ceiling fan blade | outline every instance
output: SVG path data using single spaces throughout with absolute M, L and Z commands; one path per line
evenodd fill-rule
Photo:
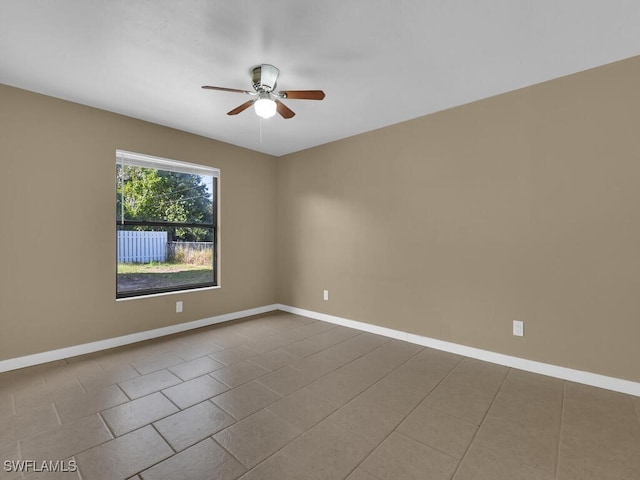
M 203 89 L 208 89 L 222 91 L 238 93 L 251 94 L 252 92 L 244 90 L 228 88 L 224 87 L 208 86 L 202 86 Z
M 278 93 L 284 95 L 284 98 L 295 99 L 321 100 L 325 98 L 325 93 L 321 90 L 291 90 L 287 91 L 282 91 Z
M 232 110 L 227 113 L 227 115 L 236 115 L 240 113 L 250 107 L 255 101 L 256 100 L 250 100 Z
M 281 102 L 280 101 L 276 99 L 275 101 L 276 103 L 277 111 L 283 118 L 287 119 L 291 118 L 296 115 L 295 114 L 294 112 Z

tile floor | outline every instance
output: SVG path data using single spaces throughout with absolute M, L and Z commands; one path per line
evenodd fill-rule
M 640 479 L 640 399 L 474 360 L 286 313 L 273 313 L 0 375 L 0 461 L 33 460 L 42 468 L 42 461 L 74 460 L 80 469 L 72 473 L 14 473 L 0 469 L 0 478 L 52 479 L 219 480 L 305 480 L 338 479 L 361 480 L 441 479 L 468 480 L 579 480 Z

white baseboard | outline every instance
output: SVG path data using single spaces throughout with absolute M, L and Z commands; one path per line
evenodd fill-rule
M 164 327 L 93 342 L 15 358 L 0 361 L 0 373 L 8 371 L 95 352 L 177 333 L 228 321 L 277 310 L 279 305 L 275 304 L 266 306 L 224 314 L 199 320 Z
M 279 304 L 278 309 L 284 311 L 360 330 L 393 338 L 428 347 L 522 370 L 562 379 L 632 395 L 640 396 L 640 383 L 593 373 L 525 359 L 422 336 L 330 315 L 286 305 Z
M 518 369 L 628 394 L 640 397 L 640 383 L 593 373 L 525 359 L 413 334 L 393 329 L 281 304 L 275 304 L 229 313 L 203 319 L 79 345 L 33 354 L 11 359 L 0 360 L 0 373 L 108 349 L 233 320 L 278 310 L 296 314 L 420 345 Z

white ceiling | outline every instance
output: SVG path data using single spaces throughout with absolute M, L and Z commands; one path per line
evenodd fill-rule
M 260 0 L 0 0 L 0 83 L 30 90 L 146 120 L 278 156 L 640 54 L 640 1 L 634 0 Z M 202 90 L 201 84 L 250 89 L 250 67 L 267 62 L 281 69 L 277 89 L 323 89 L 327 95 L 324 101 L 288 100 L 284 102 L 298 114 L 288 121 L 277 116 L 262 122 L 262 142 L 260 138 L 260 120 L 251 109 L 233 117 L 225 113 L 249 98 L 241 94 Z

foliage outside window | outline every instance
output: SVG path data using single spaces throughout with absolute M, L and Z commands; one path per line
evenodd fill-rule
M 217 286 L 217 226 L 216 222 L 218 169 L 118 150 L 116 157 L 116 211 L 117 253 L 116 298 L 122 298 L 213 286 Z

